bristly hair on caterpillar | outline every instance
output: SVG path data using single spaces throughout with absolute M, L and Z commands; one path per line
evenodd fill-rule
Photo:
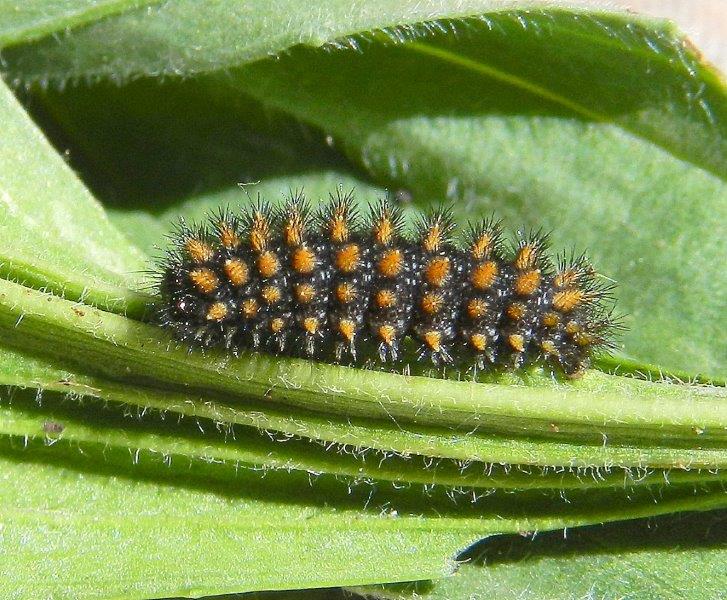
M 375 201 L 363 218 L 357 213 L 352 192 L 335 191 L 321 210 L 314 211 L 302 192 L 293 194 L 278 211 L 259 198 L 238 215 L 224 208 L 212 214 L 205 225 L 193 227 L 179 221 L 159 273 L 159 323 L 181 341 L 194 346 L 223 348 L 235 352 L 246 349 L 355 365 L 373 360 L 394 365 L 402 360 L 402 343 L 409 336 L 417 345 L 416 359 L 442 367 L 450 364 L 485 369 L 515 369 L 534 363 L 545 363 L 573 378 L 589 367 L 593 354 L 613 349 L 612 337 L 619 324 L 613 313 L 612 285 L 604 284 L 584 255 L 561 254 L 554 264 L 548 254 L 548 236 L 539 231 L 518 234 L 513 247 L 506 248 L 501 223 L 491 218 L 470 225 L 461 244 L 455 238 L 456 229 L 450 209 L 440 208 L 420 219 L 412 236 L 405 235 L 401 210 L 389 199 Z

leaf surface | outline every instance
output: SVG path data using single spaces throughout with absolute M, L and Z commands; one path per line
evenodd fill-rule
M 4 125 L 4 133 L 0 142 L 0 224 L 4 237 L 0 245 L 0 275 L 13 278 L 36 287 L 42 287 L 104 306 L 124 310 L 127 303 L 136 302 L 139 308 L 146 297 L 129 289 L 134 286 L 140 271 L 148 267 L 142 254 L 127 241 L 109 222 L 100 206 L 29 119 L 8 88 L 0 81 L 0 118 Z
M 4 583 L 24 598 L 61 592 L 67 596 L 95 598 L 217 594 L 232 591 L 361 584 L 373 581 L 393 581 L 446 575 L 456 549 L 485 534 L 554 528 L 683 510 L 707 510 L 725 505 L 721 485 L 679 486 L 569 494 L 536 492 L 484 496 L 457 506 L 445 491 L 423 494 L 416 486 L 406 489 L 360 486 L 322 476 L 312 483 L 305 474 L 237 470 L 196 462 L 169 461 L 148 452 L 86 444 L 76 446 L 57 441 L 51 446 L 3 435 L 0 440 L 3 485 L 0 489 L 0 506 L 4 528 L 0 568 Z M 660 495 L 660 502 L 653 503 L 654 492 Z
M 351 4 L 343 0 L 334 0 L 322 3 L 309 10 L 294 0 L 253 0 L 244 3 L 228 0 L 200 3 L 193 0 L 181 0 L 171 3 L 139 2 L 136 11 L 131 0 L 106 0 L 107 12 L 119 9 L 119 14 L 100 19 L 88 8 L 71 23 L 85 26 L 69 32 L 60 39 L 49 38 L 7 52 L 9 76 L 25 82 L 63 82 L 69 79 L 189 74 L 223 69 L 246 62 L 285 52 L 290 47 L 301 44 L 319 47 L 337 38 L 378 27 L 395 27 L 443 17 L 463 16 L 483 11 L 494 6 L 501 8 L 518 4 L 512 1 L 498 2 L 491 0 L 404 0 L 395 3 L 379 0 Z M 52 17 L 43 28 L 45 32 L 62 30 L 68 23 L 64 14 L 64 2 L 44 0 L 40 8 L 26 8 L 18 14 L 10 12 L 0 19 L 0 31 L 6 30 L 5 39 L 12 42 L 33 41 L 36 36 L 30 25 L 45 8 Z
M 630 597 L 651 600 L 694 598 L 718 598 L 727 585 L 727 577 L 723 568 L 727 553 L 725 549 L 726 514 L 723 510 L 709 513 L 673 516 L 540 534 L 532 538 L 520 536 L 494 536 L 472 547 L 458 558 L 463 561 L 454 577 L 443 580 L 377 589 L 362 590 L 378 598 L 397 599 L 443 600 L 490 595 L 505 599 L 540 600 L 550 598 L 573 600 L 588 597 Z

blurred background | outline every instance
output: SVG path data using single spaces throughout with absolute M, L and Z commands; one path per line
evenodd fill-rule
M 582 4 L 604 5 L 627 9 L 646 14 L 670 19 L 676 22 L 702 52 L 708 60 L 720 68 L 723 73 L 727 73 L 727 4 L 727 0 L 644 0 L 612 1 L 605 3 L 600 0 L 585 0 Z

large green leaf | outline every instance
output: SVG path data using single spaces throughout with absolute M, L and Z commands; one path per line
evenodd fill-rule
M 29 120 L 8 89 L 0 82 L 0 118 L 4 128 L 0 146 L 0 226 L 3 232 L 3 240 L 0 244 L 0 273 L 35 287 L 42 287 L 106 307 L 126 309 L 128 303 L 142 304 L 145 297 L 129 290 L 142 269 L 149 268 L 142 254 L 132 246 L 109 223 L 101 207 Z
M 6 53 L 10 78 L 25 82 L 64 82 L 68 80 L 108 77 L 115 78 L 136 77 L 140 75 L 163 75 L 190 74 L 221 69 L 282 52 L 298 44 L 321 46 L 341 37 L 377 27 L 390 27 L 393 34 L 401 26 L 438 18 L 474 14 L 495 6 L 501 9 L 518 3 L 487 0 L 460 0 L 453 2 L 438 0 L 404 0 L 394 3 L 384 0 L 373 0 L 363 3 L 352 3 L 345 0 L 328 0 L 311 10 L 295 0 L 252 0 L 242 3 L 232 0 L 219 0 L 201 3 L 191 0 L 162 3 L 158 6 L 142 6 L 155 3 L 137 1 L 141 8 L 121 12 L 120 8 L 132 8 L 131 0 L 101 3 L 96 12 L 86 9 L 70 20 L 63 13 L 63 3 L 56 0 L 41 0 L 39 8 L 0 13 L 0 32 L 6 31 L 0 42 L 34 41 L 36 34 L 32 25 L 38 12 L 46 12 L 45 32 L 58 31 L 69 25 L 77 27 L 59 39 L 49 38 L 41 40 L 29 47 L 20 47 Z M 119 14 L 108 18 L 114 4 Z M 104 15 L 100 7 L 108 4 Z
M 548 474 L 550 466 L 559 475 L 572 469 L 579 487 L 587 487 L 591 477 L 601 481 L 621 472 L 624 483 L 630 484 L 650 475 L 650 468 L 703 469 L 723 468 L 727 461 L 724 443 L 693 445 L 691 441 L 646 438 L 616 442 L 601 437 L 592 443 L 561 440 L 556 437 L 504 436 L 488 432 L 460 431 L 440 426 L 426 427 L 386 420 L 329 415 L 269 404 L 241 403 L 237 398 L 204 394 L 197 391 L 175 391 L 146 387 L 137 382 L 134 386 L 53 366 L 44 360 L 1 347 L 0 385 L 12 385 L 71 394 L 79 398 L 90 397 L 123 403 L 142 411 L 146 408 L 160 412 L 207 420 L 227 426 L 237 424 L 280 433 L 287 437 L 302 437 L 318 441 L 330 449 L 346 453 L 346 449 L 365 458 L 371 449 L 383 452 L 384 456 L 422 457 L 426 468 L 432 467 L 434 472 L 421 477 L 439 476 L 440 462 L 432 459 L 443 458 L 459 461 L 460 475 L 470 483 L 472 475 L 497 476 L 501 469 L 507 474 L 513 465 L 524 474 L 532 474 L 534 479 Z M 522 486 L 526 476 L 508 484 L 500 480 L 498 485 Z
M 91 402 L 90 395 L 72 401 L 44 389 L 40 397 L 37 392 L 21 394 L 7 391 L 0 394 L 0 434 L 31 440 L 63 441 L 72 444 L 152 452 L 171 461 L 201 460 L 232 465 L 237 469 L 304 471 L 314 474 L 325 473 L 347 477 L 354 481 L 400 482 L 406 484 L 440 485 L 491 489 L 578 489 L 709 482 L 727 478 L 720 473 L 701 469 L 679 470 L 647 469 L 540 469 L 523 465 L 464 464 L 456 461 L 436 460 L 426 456 L 405 456 L 368 450 L 355 453 L 340 445 L 312 443 L 307 439 L 261 431 L 253 428 L 235 427 L 199 417 L 193 419 L 171 418 L 175 411 L 158 412 L 145 405 L 134 411 L 125 405 Z M 49 424 L 58 424 L 59 433 L 48 432 Z
M 445 600 L 491 596 L 504 599 L 542 600 L 546 599 L 573 600 L 584 598 L 637 598 L 646 600 L 710 599 L 720 597 L 727 586 L 727 576 L 725 572 L 727 515 L 723 510 L 710 513 L 673 516 L 525 536 L 494 536 L 474 546 L 458 557 L 462 562 L 455 577 L 434 583 L 428 582 L 360 591 L 378 598 L 397 599 Z
M 626 502 L 630 513 L 645 515 L 690 508 L 708 509 L 721 503 L 719 488 L 705 488 L 690 496 L 677 487 L 664 491 L 662 504 L 654 505 L 650 489 L 628 495 L 621 490 L 582 502 L 539 494 L 514 503 L 511 495 L 486 497 L 475 506 L 469 503 L 449 516 L 440 513 L 451 499 L 429 497 L 425 504 L 441 516 L 421 516 L 422 496 L 418 490 L 376 494 L 366 487 L 351 488 L 324 477 L 311 484 L 306 476 L 260 474 L 242 471 L 216 478 L 215 466 L 168 464 L 152 455 L 138 454 L 135 464 L 126 450 L 62 447 L 3 439 L 0 455 L 4 482 L 0 492 L 0 504 L 4 534 L 1 541 L 0 570 L 4 586 L 20 597 L 59 595 L 76 598 L 151 597 L 174 594 L 193 595 L 260 589 L 348 584 L 446 575 L 456 549 L 487 533 L 547 528 L 621 517 Z

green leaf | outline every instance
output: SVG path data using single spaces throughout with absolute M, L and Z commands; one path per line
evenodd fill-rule
M 318 4 L 314 10 L 308 10 L 295 0 L 279 0 L 274 3 L 263 0 L 252 0 L 244 3 L 228 0 L 200 3 L 193 0 L 179 0 L 131 10 L 93 22 L 98 15 L 87 15 L 70 24 L 87 24 L 57 39 L 47 39 L 6 52 L 10 78 L 28 82 L 63 82 L 69 79 L 125 78 L 143 75 L 168 75 L 189 74 L 221 69 L 282 52 L 298 44 L 321 46 L 337 38 L 376 27 L 392 27 L 440 17 L 465 16 L 495 6 L 499 8 L 515 3 L 483 0 L 463 0 L 453 3 L 436 0 L 405 0 L 395 3 L 384 0 L 353 4 L 344 0 L 334 0 Z M 32 22 L 35 11 L 26 8 L 20 15 L 3 14 L 0 20 L 0 31 L 7 31 L 5 39 L 15 42 L 34 39 L 33 30 L 26 31 L 26 22 Z M 61 30 L 68 25 L 60 9 L 44 28 L 45 32 Z M 130 6 L 132 2 L 117 0 L 116 7 Z
M 531 487 L 549 473 L 548 466 L 564 477 L 555 487 L 565 487 L 571 475 L 577 480 L 576 487 L 589 487 L 589 477 L 606 483 L 621 476 L 624 483 L 634 484 L 652 478 L 650 468 L 685 469 L 685 473 L 673 471 L 679 477 L 693 477 L 689 470 L 722 468 L 727 462 L 727 456 L 723 447 L 696 447 L 664 440 L 649 443 L 617 442 L 589 444 L 529 437 L 508 437 L 486 432 L 457 432 L 447 428 L 415 426 L 395 422 L 320 414 L 287 407 L 244 405 L 228 398 L 129 385 L 50 366 L 44 361 L 0 347 L 0 384 L 12 385 L 71 394 L 79 398 L 92 397 L 137 407 L 140 412 L 147 409 L 205 420 L 223 425 L 238 424 L 283 434 L 288 437 L 303 437 L 322 442 L 328 447 L 352 450 L 363 457 L 373 449 L 383 452 L 383 456 L 399 455 L 417 462 L 422 459 L 426 468 L 434 468 L 433 472 L 416 476 L 423 478 L 440 477 L 442 464 L 431 457 L 459 460 L 460 484 L 472 484 L 482 478 L 497 486 Z M 500 471 L 514 474 L 511 465 L 524 476 L 506 480 L 498 478 Z M 388 479 L 385 468 L 383 474 L 374 473 L 369 465 L 365 470 L 367 475 Z M 306 463 L 306 468 L 317 470 L 321 466 Z M 663 475 L 669 481 L 672 477 L 668 472 Z M 327 472 L 337 472 L 332 465 Z M 410 469 L 406 478 L 412 477 Z
M 549 598 L 572 600 L 588 597 L 609 598 L 636 598 L 648 600 L 677 600 L 683 598 L 718 598 L 727 587 L 727 576 L 723 567 L 727 556 L 725 531 L 727 512 L 716 511 L 711 513 L 684 515 L 543 533 L 532 536 L 493 536 L 469 549 L 459 557 L 462 562 L 455 577 L 439 581 L 361 590 L 378 598 L 434 600 L 487 596 L 507 599 L 538 600 Z
M 725 451 L 697 452 L 676 448 L 624 448 L 638 469 L 620 468 L 613 456 L 619 448 L 608 448 L 599 458 L 604 464 L 586 462 L 590 448 L 548 442 L 506 441 L 491 437 L 480 440 L 457 437 L 446 431 L 407 430 L 379 432 L 381 425 L 373 421 L 344 424 L 327 423 L 327 437 L 312 445 L 310 437 L 321 419 L 311 415 L 289 414 L 278 419 L 275 410 L 263 414 L 220 403 L 196 401 L 190 396 L 166 394 L 149 389 L 132 393 L 110 382 L 53 369 L 1 348 L 2 368 L 0 382 L 36 389 L 36 394 L 9 395 L 7 406 L 0 402 L 0 434 L 44 439 L 46 423 L 61 423 L 63 441 L 146 450 L 166 456 L 229 463 L 255 468 L 290 469 L 373 480 L 491 488 L 531 489 L 535 488 L 578 489 L 708 481 L 723 478 L 720 472 L 705 471 L 726 462 Z M 465 461 L 437 460 L 426 452 L 448 445 L 469 452 Z M 500 458 L 512 461 L 522 455 L 521 464 L 484 463 L 471 451 L 492 452 L 492 447 L 500 451 Z M 541 468 L 531 462 L 538 454 L 551 461 Z M 69 403 L 49 390 L 61 391 L 74 399 Z M 658 453 L 668 456 L 666 464 L 658 464 Z M 255 427 L 234 427 L 232 423 L 254 423 Z M 681 469 L 652 469 L 653 464 Z M 383 440 L 388 440 L 389 446 L 377 452 Z M 562 464 L 552 462 L 560 450 Z M 103 398 L 105 403 L 92 402 L 93 398 Z M 571 469 L 576 461 L 584 463 Z
M 83 448 L 83 454 L 72 448 L 31 443 L 25 449 L 21 440 L 1 439 L 0 461 L 4 481 L 0 494 L 0 507 L 4 531 L 0 569 L 5 588 L 24 598 L 55 595 L 77 598 L 192 596 L 262 589 L 333 585 L 344 581 L 399 580 L 403 575 L 440 577 L 452 569 L 450 556 L 488 527 L 471 520 L 468 527 L 456 519 L 443 519 L 436 523 L 415 516 L 398 518 L 380 510 L 361 511 L 368 489 L 350 495 L 344 486 L 318 481 L 312 489 L 307 477 L 268 476 L 242 471 L 217 480 L 200 466 L 164 462 L 148 453 L 138 453 L 136 465 L 126 450 Z M 332 507 L 314 500 L 329 494 Z M 357 564 L 356 573 L 349 570 L 350 564 Z
M 4 46 L 31 41 L 66 28 L 78 27 L 115 14 L 147 4 L 151 4 L 156 0 L 43 0 L 24 3 L 19 3 L 12 0 L 0 0 L 0 46 Z
M 41 287 L 101 306 L 123 310 L 136 303 L 137 311 L 143 312 L 143 303 L 148 301 L 148 296 L 133 292 L 128 288 L 135 287 L 139 272 L 148 266 L 142 254 L 127 242 L 109 222 L 100 206 L 31 122 L 6 86 L 0 82 L 0 118 L 5 128 L 0 142 L 0 224 L 5 242 L 0 247 L 0 276 L 13 278 L 33 287 Z
M 0 571 L 6 586 L 27 598 L 62 592 L 65 596 L 91 598 L 218 594 L 231 591 L 360 583 L 445 575 L 452 566 L 447 557 L 477 537 L 496 531 L 514 531 L 583 522 L 584 518 L 610 519 L 622 514 L 623 490 L 587 503 L 587 512 L 575 497 L 571 504 L 540 494 L 514 504 L 510 496 L 489 497 L 469 514 L 425 518 L 405 512 L 421 493 L 415 491 L 412 499 L 391 504 L 391 494 L 374 495 L 365 487 L 348 489 L 346 484 L 322 478 L 311 485 L 307 477 L 261 475 L 243 471 L 219 480 L 201 465 L 169 465 L 151 455 L 141 454 L 134 465 L 128 452 L 65 448 L 1 440 L 0 461 L 4 478 L 0 499 L 4 525 Z M 707 509 L 720 501 L 715 488 L 705 488 L 690 497 L 677 487 L 665 492 L 662 504 L 654 505 L 650 490 L 629 496 L 629 510 L 639 515 L 690 508 Z M 442 501 L 434 501 L 433 508 L 442 507 Z

